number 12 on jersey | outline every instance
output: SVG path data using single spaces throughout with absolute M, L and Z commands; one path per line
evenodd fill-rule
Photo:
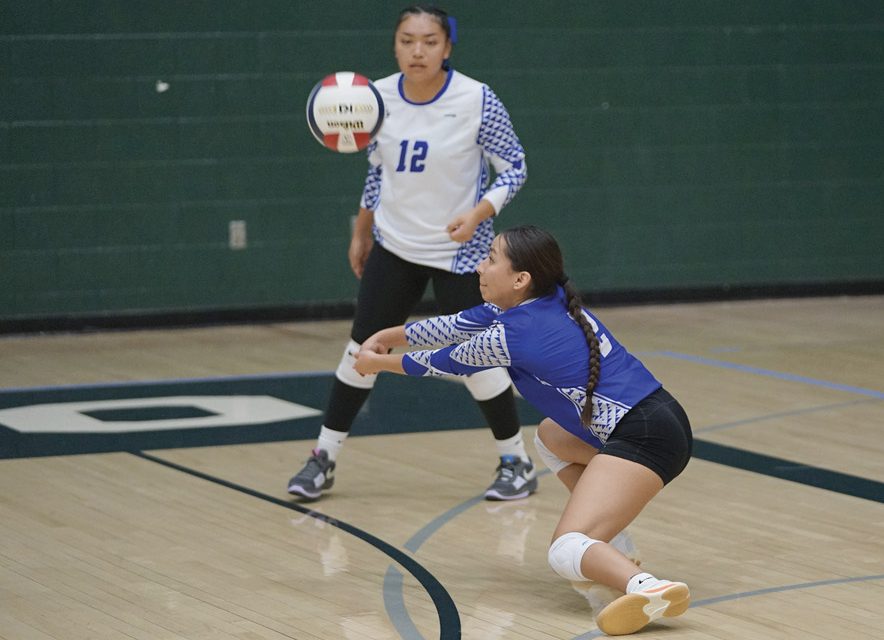
M 399 161 L 396 170 L 398 172 L 403 172 L 407 171 L 415 173 L 423 172 L 425 168 L 424 162 L 426 159 L 428 151 L 428 144 L 426 141 L 418 140 L 413 141 L 405 140 L 400 141 L 400 152 Z

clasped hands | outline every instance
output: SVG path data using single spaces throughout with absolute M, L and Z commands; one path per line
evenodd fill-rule
M 381 363 L 382 359 L 374 356 L 385 356 L 392 350 L 372 336 L 363 343 L 358 352 L 352 353 L 355 359 L 354 368 L 360 375 L 368 375 L 375 374 L 382 370 Z

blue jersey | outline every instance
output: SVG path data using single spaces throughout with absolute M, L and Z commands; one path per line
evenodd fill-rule
M 559 286 L 554 294 L 530 300 L 505 311 L 487 303 L 452 315 L 433 318 L 406 324 L 406 337 L 412 347 L 450 345 L 439 349 L 415 351 L 403 355 L 403 368 L 408 375 L 466 375 L 494 367 L 506 367 L 517 389 L 533 406 L 573 434 L 597 448 L 603 445 L 622 416 L 640 401 L 661 387 L 661 383 L 615 339 L 608 329 L 590 312 L 583 310 L 598 337 L 601 355 L 600 379 L 592 395 L 592 423 L 588 428 L 581 425 L 580 414 L 587 400 L 586 385 L 589 374 L 589 348 L 582 330 L 568 314 L 564 290 Z

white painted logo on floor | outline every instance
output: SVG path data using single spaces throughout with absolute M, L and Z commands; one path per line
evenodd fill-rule
M 179 396 L 41 404 L 0 409 L 0 424 L 22 433 L 113 433 L 265 424 L 321 415 L 320 410 L 266 395 L 235 395 L 231 396 Z M 87 414 L 91 412 L 153 410 L 173 407 L 196 410 L 210 415 L 164 419 L 105 420 Z

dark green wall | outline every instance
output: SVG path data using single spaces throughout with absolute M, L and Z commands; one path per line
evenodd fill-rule
M 391 33 L 400 2 L 326 1 L 225 2 L 1 0 L 0 22 L 0 320 L 320 305 L 352 300 L 356 288 L 346 260 L 350 217 L 355 212 L 366 166 L 363 155 L 334 155 L 314 142 L 304 122 L 304 102 L 312 85 L 330 71 L 352 69 L 376 78 L 395 71 Z M 571 274 L 585 290 L 609 291 L 884 281 L 884 3 L 811 0 L 671 0 L 567 2 L 469 0 L 446 3 L 460 23 L 454 66 L 492 85 L 508 107 L 528 153 L 529 182 L 499 220 L 500 227 L 531 220 L 553 230 L 564 244 Z M 244 251 L 228 248 L 228 223 L 246 220 L 249 245 Z

